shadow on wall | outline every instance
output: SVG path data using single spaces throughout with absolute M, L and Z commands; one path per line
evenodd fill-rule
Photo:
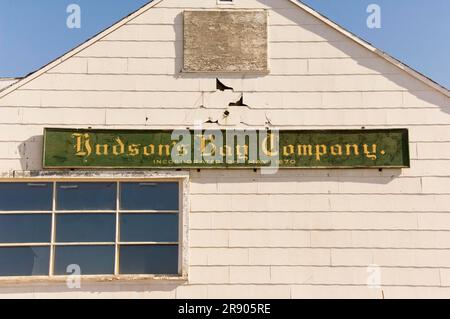
M 335 30 L 331 28 L 317 28 L 317 24 L 304 24 L 301 17 L 310 13 L 304 12 L 300 7 L 297 13 L 289 16 L 285 13 L 290 11 L 272 8 L 273 11 L 292 21 L 293 23 L 301 25 L 301 27 L 324 38 L 330 44 L 356 61 L 359 65 L 372 70 L 386 77 L 387 79 L 400 86 L 420 100 L 439 106 L 443 112 L 450 114 L 450 98 L 442 93 L 438 92 L 394 65 L 380 57 L 374 53 L 370 54 L 367 49 L 345 36 L 342 37 L 343 41 L 338 41 L 330 34 L 338 34 L 338 31 L 328 32 L 326 30 Z M 355 51 L 367 52 L 367 57 L 359 57 L 355 52 Z M 319 24 L 323 24 L 321 20 L 316 19 Z M 373 58 L 377 59 L 380 63 L 374 62 Z M 431 91 L 437 94 L 430 94 L 426 91 Z
M 291 6 L 293 10 L 284 10 L 277 8 L 273 8 L 272 10 L 305 29 L 322 37 L 338 50 L 353 58 L 354 61 L 359 65 L 382 75 L 394 83 L 402 87 L 408 92 L 415 96 L 419 101 L 423 101 L 439 107 L 445 113 L 450 114 L 450 99 L 443 94 L 435 91 L 420 81 L 410 76 L 404 71 L 381 58 L 349 39 L 343 36 L 341 41 L 336 41 L 336 36 L 339 31 L 329 32 L 329 28 L 318 28 L 317 25 L 324 24 L 320 20 L 304 24 L 308 20 L 315 19 L 306 12 L 292 4 Z M 24 142 L 19 146 L 20 162 L 22 170 L 42 170 L 42 136 L 34 136 Z M 174 77 L 181 78 L 199 77 L 199 74 L 181 73 L 183 57 L 183 52 L 182 48 L 183 40 L 183 33 L 182 28 L 177 28 L 176 37 L 176 45 L 182 45 L 177 49 L 176 70 Z M 239 74 L 220 74 L 219 79 L 224 80 L 224 84 L 227 85 L 227 80 L 262 78 L 267 75 L 249 74 L 245 75 Z M 200 74 L 203 79 L 210 79 L 216 84 L 217 78 L 217 74 Z M 252 108 L 252 105 L 245 105 L 245 92 L 244 97 L 239 101 L 241 105 L 237 105 L 238 110 L 242 105 L 246 108 Z M 178 24 L 182 24 L 183 18 L 182 13 L 176 16 L 174 23 Z M 364 52 L 365 57 L 359 57 L 357 52 Z M 203 123 L 208 123 L 209 118 L 202 118 Z M 392 105 L 397 107 L 401 107 L 404 105 Z M 230 100 L 230 105 L 236 100 Z M 265 122 L 260 124 L 265 127 Z M 264 4 L 265 1 L 258 0 Z M 367 56 L 372 56 L 372 58 L 367 58 Z M 224 105 L 225 110 L 228 105 Z M 345 79 L 344 74 L 341 78 Z M 396 171 L 393 175 L 397 175 Z
M 368 50 L 362 46 L 331 28 L 321 28 L 317 25 L 325 25 L 323 22 L 311 16 L 306 12 L 292 4 L 292 10 L 285 10 L 278 8 L 272 8 L 273 11 L 314 34 L 316 34 L 322 38 L 337 49 L 353 59 L 359 65 L 373 71 L 369 73 L 382 75 L 395 84 L 403 88 L 414 96 L 420 101 L 439 106 L 443 112 L 450 114 L 450 98 L 439 92 L 438 92 L 394 65 Z M 177 48 L 177 56 L 175 68 L 175 77 L 188 78 L 198 77 L 199 73 L 182 73 L 183 55 L 183 32 L 182 28 L 178 28 L 176 34 L 176 43 L 181 46 Z M 218 78 L 226 84 L 226 80 L 252 79 L 262 78 L 268 75 L 262 74 L 233 74 L 227 73 L 218 75 L 216 74 L 200 73 L 202 78 L 214 80 Z M 180 13 L 175 19 L 174 23 L 183 24 L 183 17 Z M 418 107 L 411 102 L 412 105 L 392 105 L 398 107 Z M 311 21 L 312 19 L 318 22 L 314 24 L 310 23 L 304 21 Z M 264 0 L 257 0 L 264 4 Z M 269 46 L 270 44 L 270 31 L 269 33 Z
M 223 171 L 219 169 L 215 170 L 209 170 L 191 171 L 191 177 L 196 184 L 208 184 L 220 182 L 227 189 L 232 189 L 231 184 L 249 183 L 257 183 L 263 188 L 269 190 L 272 186 L 273 192 L 277 192 L 276 185 L 282 183 L 286 185 L 290 188 L 292 193 L 307 193 L 314 194 L 314 186 L 320 187 L 320 193 L 337 193 L 338 191 L 344 191 L 346 184 L 354 184 L 387 185 L 401 176 L 402 170 L 397 168 L 381 169 L 311 169 L 304 169 L 281 169 L 273 174 L 261 174 L 260 170 L 253 171 L 248 169 L 236 169 Z M 306 185 L 311 185 L 307 192 L 301 190 L 297 191 L 295 183 Z M 260 193 L 265 193 L 260 188 Z M 227 188 L 226 184 L 230 184 Z M 320 183 L 315 185 L 313 183 Z M 335 187 L 341 188 L 339 190 Z M 279 191 L 282 193 L 286 191 Z
M 98 282 L 85 282 L 81 281 L 81 288 L 69 288 L 66 283 L 46 283 L 20 284 L 19 288 L 17 284 L 9 284 L 3 285 L 0 289 L 0 298 L 6 295 L 10 298 L 34 298 L 33 294 L 40 298 L 76 298 L 79 293 L 84 298 L 113 298 L 117 295 L 117 298 L 131 298 L 135 299 L 144 298 L 175 298 L 177 288 L 183 285 L 183 283 L 173 282 L 169 282 L 159 283 L 146 281 Z
M 18 149 L 20 156 L 20 163 L 22 171 L 29 171 L 42 170 L 43 139 L 43 135 L 37 135 L 31 137 L 23 142 L 19 145 Z

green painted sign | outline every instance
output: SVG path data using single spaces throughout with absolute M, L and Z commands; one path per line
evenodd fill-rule
M 284 130 L 278 131 L 254 130 L 105 130 L 48 128 L 44 130 L 44 168 L 252 168 L 265 167 L 288 168 L 368 168 L 409 167 L 408 129 L 372 130 Z

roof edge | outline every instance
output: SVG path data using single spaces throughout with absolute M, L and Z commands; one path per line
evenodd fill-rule
M 145 12 L 149 9 L 155 6 L 165 0 L 154 0 L 146 4 L 136 11 L 133 12 L 124 18 L 120 20 L 91 38 L 57 58 L 41 68 L 30 74 L 22 78 L 17 82 L 1 91 L 0 94 L 0 98 L 3 98 L 5 96 L 18 89 L 29 82 L 37 78 L 46 72 L 52 69 L 68 59 L 92 45 L 108 35 L 128 22 L 136 18 Z
M 4 78 L 0 78 L 0 92 L 4 91 L 5 90 L 9 87 L 18 82 L 22 78 L 16 78 L 6 77 Z
M 291 2 L 331 27 L 367 49 L 376 54 L 390 63 L 399 68 L 420 81 L 434 89 L 444 94 L 445 96 L 450 97 L 450 90 L 414 69 L 383 51 L 375 47 L 369 43 L 346 29 L 320 13 L 302 2 L 297 0 L 288 0 Z
M 387 61 L 432 88 L 440 92 L 450 98 L 450 90 L 402 62 L 388 54 L 380 50 L 369 43 L 344 28 L 318 12 L 304 3 L 297 0 L 288 0 L 292 3 L 334 29 Z M 0 91 L 0 98 L 5 96 L 38 77 L 95 43 L 130 21 L 136 18 L 145 12 L 165 0 L 153 0 L 142 7 L 91 38 L 85 42 L 69 51 L 36 71 L 22 78 L 18 78 L 19 80 L 10 86 Z

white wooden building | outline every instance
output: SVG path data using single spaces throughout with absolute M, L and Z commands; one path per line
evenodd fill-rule
M 308 7 L 293 0 L 234 0 L 232 4 L 223 4 L 215 0 L 155 0 L 118 23 L 36 72 L 0 91 L 0 188 L 14 184 L 49 187 L 49 192 L 59 190 L 59 182 L 123 182 L 132 181 L 179 182 L 179 206 L 173 209 L 179 217 L 178 274 L 170 276 L 123 276 L 116 271 L 109 275 L 83 277 L 80 288 L 70 288 L 61 273 L 61 265 L 54 261 L 55 255 L 80 254 L 75 245 L 59 246 L 55 222 L 61 223 L 55 207 L 64 196 L 49 195 L 53 204 L 48 210 L 49 242 L 29 244 L 35 259 L 51 258 L 29 272 L 13 276 L 4 269 L 21 268 L 13 260 L 22 263 L 18 248 L 23 246 L 23 241 L 6 240 L 0 244 L 0 255 L 11 257 L 9 266 L 0 261 L 0 298 L 308 298 L 347 298 L 450 297 L 450 107 L 448 90 L 351 34 Z M 65 170 L 43 169 L 43 128 L 162 129 L 192 128 L 200 124 L 204 128 L 272 128 L 305 130 L 405 128 L 409 130 L 410 167 L 379 169 L 284 169 L 275 174 L 265 175 L 252 169 Z M 183 12 L 187 10 L 249 10 L 266 10 L 268 31 L 268 73 L 193 73 L 183 71 Z M 21 214 L 21 227 L 38 217 L 37 208 Z M 11 222 L 10 204 L 0 204 L 0 221 Z M 106 256 L 118 249 L 117 236 L 109 248 L 96 253 Z M 38 194 L 19 205 L 39 201 Z M 217 90 L 218 81 L 229 89 Z M 240 105 L 229 105 L 242 99 Z M 230 116 L 223 120 L 226 110 Z

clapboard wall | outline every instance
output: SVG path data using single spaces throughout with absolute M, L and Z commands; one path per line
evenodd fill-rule
M 180 298 L 253 297 L 286 298 L 319 297 L 450 297 L 450 107 L 449 98 L 363 47 L 287 0 L 235 0 L 236 4 L 225 8 L 268 9 L 270 73 L 266 75 L 206 75 L 181 73 L 183 40 L 182 13 L 185 9 L 217 8 L 216 0 L 165 0 L 40 76 L 0 99 L 0 173 L 2 177 L 12 177 L 16 171 L 41 170 L 43 127 L 165 129 L 191 126 L 218 127 L 260 128 L 268 125 L 286 129 L 408 128 L 410 132 L 411 169 L 284 170 L 274 175 L 262 175 L 254 171 L 206 170 L 190 172 L 189 277 L 188 283 L 167 282 L 86 283 L 81 290 L 68 290 L 61 284 L 42 285 L 38 284 L 0 285 L 0 297 L 176 297 Z M 369 289 L 366 285 L 370 263 L 381 266 L 382 289 Z M 217 78 L 234 91 L 216 91 Z M 242 95 L 246 106 L 228 107 L 229 103 L 238 101 Z M 231 116 L 224 121 L 222 114 L 228 108 Z

